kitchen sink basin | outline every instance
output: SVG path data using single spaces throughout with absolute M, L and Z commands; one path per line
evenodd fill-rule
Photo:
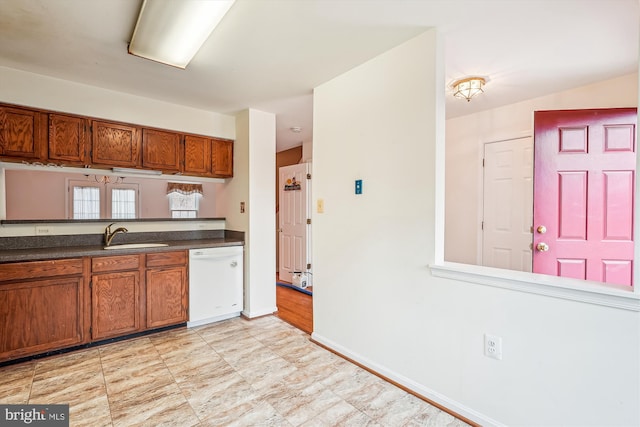
M 120 249 L 133 249 L 146 248 L 161 247 L 165 247 L 169 245 L 165 243 L 132 243 L 130 244 L 118 244 L 104 247 L 105 250 Z

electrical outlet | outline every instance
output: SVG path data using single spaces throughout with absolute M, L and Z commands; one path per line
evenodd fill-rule
M 245 211 L 245 202 L 240 202 L 240 213 L 244 213 Z
M 484 334 L 484 352 L 485 356 L 499 360 L 502 360 L 502 338 L 500 337 L 488 334 Z
M 51 233 L 51 228 L 48 226 L 36 226 L 35 229 L 35 234 L 38 235 L 50 235 Z

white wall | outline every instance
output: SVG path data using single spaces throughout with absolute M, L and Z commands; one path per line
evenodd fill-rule
M 325 213 L 314 212 L 314 339 L 484 425 L 640 425 L 640 320 L 637 312 L 433 277 L 427 266 L 439 256 L 437 223 L 441 222 L 443 183 L 437 182 L 444 141 L 441 133 L 444 86 L 440 40 L 432 30 L 316 88 L 314 97 L 313 200 L 324 199 Z M 494 334 L 503 338 L 504 355 L 502 362 L 483 356 L 483 333 Z M 363 179 L 363 195 L 353 195 L 354 179 Z
M 478 113 L 452 119 L 446 121 L 446 182 L 445 259 L 449 261 L 472 264 L 479 264 L 480 232 L 482 217 L 482 171 L 481 160 L 485 143 L 515 138 L 525 135 L 533 135 L 533 112 L 539 110 L 638 107 L 638 74 L 631 74 L 614 79 Z M 485 89 L 490 92 L 490 86 Z
M 227 229 L 245 231 L 245 304 L 243 314 L 250 318 L 272 313 L 276 311 L 275 290 L 275 251 L 276 243 L 273 231 L 275 224 L 275 115 L 251 109 L 241 112 L 236 118 L 236 139 L 234 147 L 234 177 L 219 185 L 216 204 L 218 215 L 226 217 Z M 242 202 L 246 203 L 244 214 L 239 210 Z
M 303 146 L 303 152 L 301 160 L 301 163 L 308 163 L 312 162 L 312 154 L 313 154 L 312 150 L 313 144 L 311 140 L 306 140 L 308 141 L 303 141 L 302 148 Z
M 0 66 L 0 102 L 10 103 L 44 109 L 161 128 L 226 138 L 235 139 L 235 121 L 233 116 L 193 108 L 129 94 L 8 68 Z

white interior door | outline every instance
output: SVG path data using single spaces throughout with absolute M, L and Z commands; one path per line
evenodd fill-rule
M 532 272 L 532 252 L 531 248 L 532 238 L 531 228 L 533 219 L 533 138 L 528 137 L 488 143 L 484 147 L 483 243 L 482 264 L 491 267 Z
M 292 272 L 298 271 L 305 272 L 309 271 L 306 265 L 310 263 L 310 226 L 307 222 L 310 210 L 310 181 L 307 177 L 311 166 L 307 163 L 299 164 L 281 167 L 279 173 L 279 276 L 282 281 L 292 282 Z

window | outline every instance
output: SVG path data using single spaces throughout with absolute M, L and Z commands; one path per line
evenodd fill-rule
M 177 192 L 173 192 L 168 195 L 169 199 L 169 208 L 171 212 L 172 218 L 196 218 L 198 209 L 200 194 L 196 193 L 186 195 Z
M 199 205 L 199 200 L 203 193 L 202 184 L 169 182 L 167 185 L 167 193 L 169 201 L 169 210 L 170 208 L 172 218 L 197 218 L 197 213 Z
M 73 219 L 100 219 L 101 210 L 100 207 L 101 203 L 100 190 L 99 186 L 88 186 L 84 185 L 82 186 L 73 186 L 72 205 L 73 203 L 72 216 Z
M 111 188 L 111 219 L 127 219 L 136 218 L 136 190 L 129 188 Z
M 139 193 L 138 184 L 112 183 L 105 183 L 93 182 L 88 177 L 87 180 L 68 180 L 68 190 L 69 199 L 67 204 L 69 211 L 66 217 L 74 219 L 133 219 L 139 217 Z

